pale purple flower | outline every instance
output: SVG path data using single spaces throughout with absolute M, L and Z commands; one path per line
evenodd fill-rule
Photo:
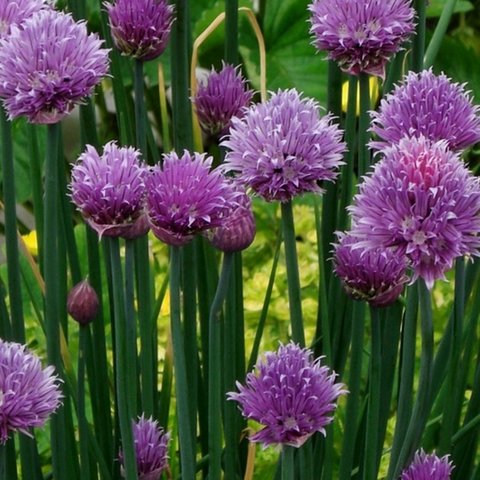
M 392 248 L 400 255 L 406 255 L 413 270 L 413 280 L 421 276 L 431 288 L 436 279 L 443 278 L 445 271 L 451 268 L 456 257 L 464 255 L 479 255 L 480 239 L 480 182 L 465 166 L 457 154 L 449 150 L 446 141 L 433 143 L 422 136 L 418 138 L 405 138 L 383 151 L 384 156 L 360 185 L 350 210 L 352 214 L 352 233 L 365 248 Z
M 448 455 L 446 455 L 440 458 L 434 454 L 426 454 L 422 449 L 418 452 L 416 452 L 413 462 L 402 472 L 400 480 L 450 480 L 453 467 Z
M 256 363 L 256 373 L 252 372 L 247 374 L 245 386 L 237 382 L 238 392 L 228 392 L 228 399 L 237 401 L 244 417 L 255 420 L 265 427 L 249 439 L 254 442 L 260 442 L 267 446 L 273 444 L 280 444 L 300 447 L 314 432 L 320 432 L 325 435 L 325 426 L 333 421 L 333 415 L 338 397 L 347 393 L 343 384 L 335 382 L 336 374 L 321 364 L 321 357 L 314 360 L 312 352 L 291 342 L 286 345 L 281 345 L 277 352 L 268 352 Z
M 480 140 L 480 122 L 479 107 L 473 105 L 471 95 L 465 91 L 465 86 L 453 82 L 443 74 L 437 75 L 430 69 L 417 73 L 411 71 L 395 89 L 382 100 L 378 112 L 371 112 L 372 120 L 371 130 L 379 137 L 381 141 L 370 142 L 373 147 L 381 149 L 390 144 L 398 142 L 403 136 L 413 136 L 418 137 L 422 135 L 433 141 L 446 140 L 450 149 L 457 151 L 467 148 Z
M 342 163 L 342 156 L 345 150 L 345 145 L 342 141 L 342 131 L 333 123 L 330 115 L 320 116 L 320 107 L 314 100 L 303 97 L 294 89 L 273 93 L 269 101 L 251 106 L 242 118 L 233 117 L 229 137 L 220 144 L 229 149 L 224 164 L 225 171 L 236 171 L 238 181 L 268 201 L 277 200 L 285 202 L 306 192 L 322 192 L 318 182 L 326 180 L 333 181 L 338 174 L 337 169 Z
M 108 72 L 108 50 L 102 47 L 102 41 L 94 34 L 88 34 L 85 22 L 76 23 L 70 15 L 50 9 L 40 11 L 23 22 L 22 28 L 12 27 L 10 35 L 0 41 L 0 95 L 10 119 L 25 115 L 30 123 L 56 123 L 69 113 L 75 105 L 91 94 L 94 88 Z
M 218 169 L 211 171 L 212 158 L 198 153 L 191 154 L 185 150 L 181 158 L 174 152 L 164 155 L 163 164 L 154 166 L 146 180 L 148 217 L 152 231 L 161 240 L 170 245 L 182 246 L 192 240 L 195 234 L 223 225 L 232 208 L 236 203 L 237 194 L 228 180 Z
M 108 2 L 104 3 L 108 13 L 112 37 L 116 47 L 124 54 L 131 56 L 143 61 L 151 60 L 161 55 L 167 47 L 171 29 L 174 19 L 174 7 L 165 0 L 117 0 L 113 4 Z
M 47 0 L 0 0 L 0 39 L 9 35 L 12 26 L 20 26 L 27 19 L 39 11 L 49 7 Z
M 58 378 L 54 373 L 54 369 L 51 365 L 43 369 L 38 357 L 27 350 L 25 346 L 17 343 L 0 340 L 0 445 L 6 442 L 11 432 L 19 431 L 30 436 L 30 429 L 34 427 L 43 427 L 52 413 L 60 406 L 62 397 Z
M 311 26 L 310 31 L 314 38 L 314 44 L 317 49 L 326 51 L 330 59 L 336 61 L 341 69 L 350 74 L 357 75 L 363 72 L 385 78 L 385 66 L 390 57 L 401 49 L 401 45 L 410 37 L 414 30 L 414 11 L 409 0 L 315 0 L 309 5 Z
M 200 125 L 207 134 L 214 135 L 218 135 L 227 134 L 230 126 L 232 117 L 241 117 L 244 112 L 244 108 L 250 104 L 253 96 L 253 91 L 247 87 L 247 82 L 243 77 L 239 69 L 225 63 L 221 71 L 217 73 L 213 68 L 205 85 L 200 85 L 195 96 L 192 100 L 194 104 Z
M 348 295 L 357 300 L 365 300 L 372 306 L 378 307 L 390 305 L 399 297 L 409 279 L 406 274 L 407 264 L 406 258 L 389 248 L 365 248 L 357 244 L 357 240 L 350 235 L 341 234 L 339 243 L 335 245 L 334 256 L 334 271 L 341 281 L 344 288 Z
M 139 480 L 159 480 L 161 475 L 168 467 L 168 445 L 170 438 L 170 434 L 166 432 L 159 426 L 158 422 L 151 417 L 147 419 L 142 415 L 133 425 L 133 433 L 138 476 Z M 122 477 L 123 475 L 123 452 L 120 450 L 119 457 L 122 464 Z
M 88 145 L 72 169 L 72 178 L 70 186 L 72 200 L 88 224 L 100 235 L 131 238 L 145 234 L 148 230 L 148 225 L 144 213 L 145 181 L 147 174 L 147 169 L 140 160 L 140 152 L 132 147 L 119 147 L 113 142 L 109 142 L 105 146 L 101 156 L 93 146 Z

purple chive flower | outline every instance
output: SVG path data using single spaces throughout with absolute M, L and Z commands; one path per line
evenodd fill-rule
M 0 42 L 0 94 L 10 119 L 25 115 L 31 123 L 56 123 L 69 113 L 75 105 L 91 94 L 94 88 L 108 72 L 108 50 L 101 48 L 102 42 L 95 34 L 88 34 L 85 23 L 76 23 L 70 15 L 50 9 L 37 12 L 22 24 L 22 28 L 12 27 L 11 34 Z
M 71 317 L 81 325 L 86 326 L 95 319 L 99 308 L 99 299 L 96 292 L 87 280 L 83 280 L 75 285 L 68 293 L 67 302 L 67 310 Z
M 345 144 L 341 141 L 342 131 L 333 123 L 330 115 L 320 117 L 320 108 L 314 100 L 303 97 L 294 89 L 274 93 L 269 101 L 251 106 L 241 119 L 233 117 L 229 137 L 220 144 L 231 150 L 227 153 L 224 165 L 225 171 L 237 171 L 237 181 L 248 187 L 268 201 L 277 200 L 285 202 L 306 192 L 323 192 L 317 182 L 324 180 L 334 180 L 337 175 L 336 169 L 342 162 L 342 155 L 345 150 Z
M 311 26 L 310 31 L 314 38 L 314 44 L 318 49 L 327 51 L 329 58 L 337 62 L 342 70 L 350 74 L 357 75 L 363 72 L 385 78 L 385 64 L 393 54 L 400 50 L 402 45 L 414 31 L 414 11 L 409 0 L 315 0 L 309 5 Z
M 421 451 L 416 453 L 413 461 L 408 468 L 402 472 L 400 480 L 449 480 L 453 467 L 448 455 L 440 458 L 434 454 L 426 454 L 422 449 Z
M 154 166 L 146 180 L 148 217 L 152 231 L 161 240 L 170 245 L 180 246 L 189 242 L 195 234 L 214 228 L 222 226 L 236 202 L 237 194 L 225 176 L 218 170 L 211 171 L 212 158 L 201 154 L 185 152 L 180 158 L 175 152 L 164 155 L 163 165 Z
M 0 39 L 8 36 L 13 26 L 19 27 L 24 21 L 39 11 L 49 7 L 45 0 L 0 0 Z
M 376 247 L 368 249 L 357 245 L 355 238 L 348 234 L 340 236 L 339 243 L 335 245 L 334 260 L 334 271 L 340 279 L 347 294 L 357 300 L 366 300 L 371 306 L 378 307 L 390 305 L 396 301 L 409 279 L 406 274 L 407 264 L 406 258 L 389 248 Z
M 360 245 L 370 248 L 392 248 L 401 256 L 406 255 L 413 270 L 413 280 L 422 276 L 430 289 L 437 278 L 444 278 L 444 272 L 451 268 L 455 258 L 464 255 L 479 255 L 480 239 L 480 182 L 464 165 L 456 153 L 450 151 L 445 141 L 433 143 L 422 136 L 418 138 L 404 138 L 397 144 L 383 151 L 384 158 L 376 164 L 372 173 L 365 177 L 350 209 L 353 219 L 352 234 L 358 238 Z
M 226 217 L 224 225 L 214 229 L 207 233 L 207 237 L 212 245 L 216 248 L 224 252 L 237 252 L 246 249 L 254 240 L 256 232 L 256 227 L 250 198 L 243 189 L 238 187 L 239 194 L 236 206 L 235 204 L 227 217 Z
M 333 421 L 333 415 L 338 397 L 347 393 L 343 384 L 335 383 L 336 374 L 330 371 L 328 367 L 320 365 L 321 358 L 314 360 L 312 352 L 293 343 L 280 346 L 278 352 L 267 352 L 256 364 L 257 373 L 250 372 L 247 376 L 245 386 L 237 382 L 238 392 L 228 392 L 228 398 L 239 403 L 243 416 L 263 424 L 264 428 L 249 439 L 254 442 L 260 442 L 267 446 L 273 444 L 281 444 L 299 447 L 315 432 L 320 432 L 325 435 L 325 426 Z
M 5 444 L 11 432 L 19 431 L 29 436 L 31 428 L 44 426 L 50 415 L 60 406 L 62 397 L 58 378 L 54 374 L 54 368 L 50 366 L 43 369 L 38 357 L 27 350 L 25 346 L 17 343 L 7 342 L 0 339 L 0 444 Z
M 94 147 L 87 145 L 86 151 L 80 155 L 78 161 L 72 170 L 72 178 L 70 186 L 72 200 L 88 224 L 100 235 L 129 238 L 133 238 L 145 234 L 148 230 L 148 225 L 144 213 L 145 181 L 147 174 L 147 169 L 140 160 L 140 152 L 131 147 L 119 147 L 113 142 L 109 142 L 105 146 L 101 157 Z
M 206 133 L 214 136 L 227 134 L 230 126 L 232 117 L 241 117 L 244 112 L 244 108 L 250 104 L 253 96 L 253 91 L 248 88 L 246 80 L 242 76 L 238 66 L 237 68 L 224 63 L 222 70 L 217 73 L 213 68 L 205 85 L 200 85 L 196 95 L 193 100 L 200 125 Z
M 163 430 L 155 420 L 151 417 L 146 420 L 143 414 L 133 425 L 133 432 L 138 476 L 139 480 L 159 480 L 161 475 L 168 467 L 168 444 L 171 436 Z M 123 468 L 123 452 L 119 451 L 119 458 L 122 465 L 122 476 L 124 475 Z
M 465 91 L 465 85 L 454 83 L 443 74 L 436 76 L 430 68 L 419 73 L 411 72 L 405 77 L 403 83 L 395 87 L 394 91 L 381 101 L 379 112 L 371 112 L 372 120 L 372 126 L 371 130 L 382 140 L 370 143 L 373 147 L 381 149 L 393 143 L 397 143 L 403 136 L 413 136 L 418 137 L 422 135 L 433 141 L 446 140 L 450 149 L 457 151 L 467 148 L 480 140 L 480 107 L 472 105 L 472 99 L 469 93 Z
M 174 19 L 174 7 L 165 0 L 118 0 L 114 3 L 105 2 L 108 13 L 112 37 L 116 47 L 123 53 L 143 61 L 151 60 L 161 55 L 166 49 Z

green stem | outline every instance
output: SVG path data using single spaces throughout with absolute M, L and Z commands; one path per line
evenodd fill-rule
M 238 64 L 238 0 L 225 0 L 225 50 L 224 48 L 225 56 L 225 62 L 234 65 Z
M 425 40 L 426 26 L 426 0 L 415 0 L 416 20 L 416 33 L 413 37 L 412 44 L 412 53 L 411 70 L 418 72 L 424 69 Z
M 281 480 L 294 480 L 294 455 L 295 451 L 293 447 L 285 445 L 282 447 L 281 458 L 281 469 L 282 471 L 281 476 Z
M 221 367 L 222 357 L 221 353 L 222 307 L 228 291 L 234 257 L 234 253 L 225 253 L 223 261 L 222 268 L 216 292 L 210 309 L 209 322 L 210 339 L 209 346 L 209 372 L 208 379 L 209 383 L 208 388 L 208 424 L 209 446 L 209 480 L 220 480 L 221 474 L 222 438 L 221 413 L 222 409 L 221 376 L 222 369 Z
M 281 203 L 282 219 L 286 264 L 289 301 L 289 307 L 292 335 L 292 340 L 304 347 L 305 341 L 301 300 L 301 292 L 296 245 L 295 231 L 293 217 L 292 200 Z
M 371 108 L 370 102 L 369 77 L 367 73 L 362 73 L 359 75 L 360 93 L 360 110 L 358 136 L 358 176 L 359 180 L 368 170 L 370 165 L 370 153 L 368 143 L 370 139 L 370 135 L 368 131 L 370 124 L 370 118 L 369 111 Z
M 183 336 L 180 313 L 181 312 L 180 301 L 180 288 L 181 254 L 180 247 L 172 246 L 170 250 L 170 296 L 171 324 L 174 364 L 177 396 L 177 415 L 180 449 L 182 473 L 182 478 L 186 480 L 193 480 L 195 477 L 195 464 L 194 445 L 192 445 L 191 425 L 189 409 L 189 392 L 187 380 L 186 362 Z
M 89 326 L 80 326 L 80 335 L 78 359 L 78 368 L 77 372 L 78 382 L 78 399 L 77 410 L 79 429 L 80 455 L 81 462 L 82 480 L 90 480 L 89 451 L 89 428 L 86 416 L 85 399 L 85 361 L 88 333 Z
M 135 103 L 135 116 L 136 138 L 136 146 L 141 152 L 145 161 L 147 158 L 146 123 L 146 112 L 144 92 L 144 61 L 136 59 L 134 69 L 134 81 Z

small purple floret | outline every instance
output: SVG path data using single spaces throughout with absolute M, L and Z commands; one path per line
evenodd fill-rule
M 218 169 L 211 171 L 212 158 L 201 154 L 185 152 L 180 158 L 174 151 L 164 155 L 163 164 L 155 166 L 146 180 L 148 217 L 152 231 L 161 240 L 168 244 L 179 246 L 184 245 L 192 240 L 194 235 L 223 225 L 232 208 L 236 203 L 237 194 L 228 180 Z
M 467 169 L 457 154 L 449 150 L 446 141 L 433 143 L 422 136 L 418 138 L 405 138 L 383 151 L 384 158 L 376 164 L 373 171 L 365 177 L 350 209 L 352 216 L 352 235 L 358 238 L 360 245 L 369 248 L 393 248 L 400 255 L 406 255 L 413 270 L 413 281 L 418 277 L 422 277 L 430 289 L 436 279 L 442 279 L 457 257 L 465 255 L 479 255 L 480 239 L 480 180 Z
M 280 444 L 300 447 L 314 432 L 320 432 L 325 435 L 325 426 L 333 421 L 333 415 L 338 397 L 347 393 L 343 384 L 335 382 L 336 373 L 330 371 L 328 367 L 320 365 L 321 358 L 314 360 L 312 352 L 293 343 L 281 346 L 277 352 L 268 352 L 257 362 L 256 371 L 247 374 L 245 386 L 237 382 L 238 392 L 228 392 L 228 399 L 237 401 L 244 417 L 255 420 L 265 427 L 249 439 L 254 442 L 260 442 L 267 446 L 273 444 Z
M 414 11 L 409 0 L 315 0 L 308 6 L 311 13 L 311 25 L 310 32 L 314 38 L 314 44 L 318 49 L 327 51 L 329 58 L 337 62 L 342 70 L 350 74 L 357 75 L 363 72 L 385 78 L 385 66 L 390 57 L 401 49 L 402 44 L 410 37 L 414 30 Z
M 422 449 L 416 453 L 413 461 L 408 468 L 402 472 L 400 480 L 450 480 L 453 467 L 452 463 L 449 460 L 449 456 L 447 455 L 440 458 L 434 454 L 426 454 Z
M 285 202 L 306 192 L 323 192 L 317 182 L 326 180 L 333 181 L 338 174 L 337 169 L 342 163 L 342 157 L 346 147 L 342 140 L 342 131 L 333 123 L 330 115 L 320 116 L 320 107 L 314 100 L 302 97 L 295 89 L 275 92 L 269 101 L 251 106 L 242 118 L 233 118 L 229 137 L 220 144 L 229 149 L 224 164 L 225 170 L 236 172 L 238 182 L 250 188 L 267 201 L 277 200 Z
M 171 29 L 174 19 L 174 7 L 165 0 L 117 0 L 113 4 L 108 2 L 104 3 L 108 13 L 112 37 L 116 47 L 124 54 L 131 56 L 143 61 L 151 60 L 161 55 L 167 47 Z
M 480 107 L 472 105 L 472 98 L 465 90 L 465 86 L 453 82 L 443 74 L 437 75 L 430 69 L 419 73 L 411 72 L 405 77 L 403 82 L 382 100 L 378 112 L 372 112 L 372 131 L 381 139 L 370 143 L 374 148 L 381 149 L 393 143 L 397 143 L 404 136 L 424 136 L 432 141 L 446 140 L 450 149 L 457 151 L 465 149 L 480 141 Z
M 34 427 L 43 427 L 52 413 L 60 406 L 62 397 L 58 378 L 54 373 L 54 369 L 51 365 L 43 369 L 38 357 L 27 350 L 25 346 L 17 343 L 7 342 L 0 339 L 0 445 L 6 442 L 11 432 L 19 431 L 30 436 L 30 429 Z

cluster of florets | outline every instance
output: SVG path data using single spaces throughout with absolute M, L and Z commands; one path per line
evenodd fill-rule
M 422 450 L 415 453 L 414 461 L 402 472 L 400 480 L 448 480 L 451 478 L 451 474 L 453 467 L 448 455 L 441 457 L 441 458 L 434 454 L 427 454 Z
M 0 39 L 8 36 L 11 32 L 11 27 L 21 27 L 24 21 L 39 11 L 50 7 L 46 0 L 0 0 Z

